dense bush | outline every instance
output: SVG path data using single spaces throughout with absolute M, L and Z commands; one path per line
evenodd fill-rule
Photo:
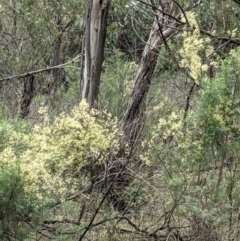
M 30 234 L 29 228 L 33 225 L 35 219 L 38 219 L 38 209 L 45 207 L 47 211 L 47 204 L 52 203 L 64 202 L 71 195 L 75 195 L 79 187 L 84 185 L 79 177 L 81 168 L 86 165 L 97 165 L 103 162 L 104 158 L 110 154 L 116 152 L 118 145 L 118 138 L 120 134 L 117 127 L 117 120 L 111 117 L 110 115 L 93 110 L 89 110 L 87 104 L 83 101 L 68 114 L 64 113 L 51 122 L 48 117 L 46 108 L 42 108 L 40 111 L 41 120 L 39 120 L 39 124 L 34 126 L 32 130 L 28 130 L 26 125 L 16 125 L 2 121 L 1 126 L 1 131 L 0 174 L 0 237 L 4 240 L 25 240 L 23 234 Z

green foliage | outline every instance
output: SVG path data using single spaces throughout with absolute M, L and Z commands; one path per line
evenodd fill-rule
M 38 205 L 36 196 L 34 193 L 30 194 L 25 192 L 24 186 L 28 184 L 25 181 L 24 176 L 21 175 L 21 170 L 18 162 L 14 165 L 8 166 L 1 163 L 0 168 L 0 184 L 1 188 L 0 193 L 0 240 L 11 240 L 15 239 L 20 240 L 25 240 L 29 233 L 28 229 L 27 222 L 31 221 L 35 221 L 38 214 L 39 205 Z
M 69 59 L 74 58 L 79 52 L 79 32 L 84 31 L 79 28 L 79 19 L 85 18 L 84 8 L 85 2 L 73 1 L 69 2 L 61 1 L 50 1 L 52 2 L 30 0 L 14 1 L 10 3 L 2 0 L 0 9 L 1 17 L 2 29 L 0 38 L 1 44 L 0 54 L 2 63 L 0 67 L 1 78 L 26 72 L 45 68 L 49 66 L 57 65 L 65 62 Z M 22 81 L 16 78 L 14 83 L 10 81 L 1 85 L 1 103 L 4 107 L 4 110 L 7 117 L 16 117 L 20 105 L 22 101 L 21 98 L 23 90 L 23 81 L 29 81 L 25 77 Z M 57 80 L 52 78 L 52 72 L 45 72 L 35 75 L 33 96 L 44 93 L 50 98 L 46 92 L 50 90 L 53 82 Z M 51 91 L 51 99 L 54 99 L 55 95 Z M 60 86 L 63 83 L 54 83 Z M 48 104 L 51 105 L 53 101 L 49 101 Z M 54 110 L 56 105 L 52 105 Z M 75 23 L 78 26 L 74 27 Z M 60 78 L 63 78 L 62 74 Z
M 85 188 L 89 180 L 81 175 L 81 167 L 89 165 L 97 165 L 103 162 L 107 155 L 113 154 L 117 151 L 118 145 L 118 139 L 121 134 L 117 127 L 117 120 L 113 118 L 107 113 L 102 113 L 96 110 L 90 110 L 87 104 L 83 101 L 80 105 L 76 106 L 69 114 L 63 113 L 51 122 L 48 117 L 46 108 L 40 109 L 41 120 L 30 132 L 25 122 L 9 123 L 2 121 L 0 128 L 1 139 L 0 160 L 0 184 L 1 188 L 0 193 L 0 237 L 3 241 L 7 237 L 14 237 L 18 240 L 25 240 L 23 234 L 27 234 L 31 233 L 27 224 L 30 221 L 32 226 L 38 218 L 38 211 L 44 207 L 45 211 L 50 206 L 59 202 L 64 204 L 65 200 L 70 196 L 75 194 L 80 187 Z M 74 215 L 73 205 L 68 206 L 69 202 L 60 208 L 70 215 Z M 62 228 L 55 232 L 61 234 Z M 82 200 L 87 199 L 84 194 Z M 59 220 L 64 217 L 58 216 Z
M 115 47 L 125 53 L 128 58 L 132 60 L 137 60 L 140 56 L 143 49 L 144 43 L 148 39 L 149 29 L 152 24 L 152 20 L 154 16 L 151 7 L 136 1 L 117 0 L 117 1 L 112 2 L 112 6 L 109 13 L 109 22 L 107 40 L 107 46 L 111 48 Z
M 103 69 L 99 102 L 100 110 L 90 110 L 85 102 L 78 104 L 80 95 L 79 70 L 79 62 L 72 63 L 64 69 L 68 86 L 61 85 L 53 95 L 48 93 L 48 86 L 54 83 L 51 73 L 43 73 L 35 76 L 37 94 L 31 106 L 30 123 L 18 121 L 7 121 L 3 119 L 15 115 L 22 96 L 22 83 L 18 80 L 1 84 L 2 101 L 0 115 L 0 239 L 9 241 L 18 240 L 27 241 L 40 240 L 71 241 L 78 240 L 84 230 L 88 231 L 86 240 L 143 240 L 156 239 L 177 240 L 176 233 L 193 240 L 217 240 L 208 235 L 217 232 L 219 240 L 238 240 L 239 221 L 238 212 L 240 203 L 239 186 L 240 180 L 239 159 L 240 137 L 239 132 L 240 50 L 235 50 L 221 63 L 213 53 L 215 50 L 229 53 L 230 45 L 225 48 L 224 37 L 238 37 L 239 22 L 237 5 L 232 0 L 218 1 L 205 0 L 188 15 L 189 25 L 185 24 L 184 31 L 177 35 L 174 40 L 168 42 L 177 59 L 181 59 L 180 65 L 186 69 L 199 86 L 195 90 L 187 116 L 183 119 L 183 98 L 178 102 L 171 95 L 171 90 L 162 90 L 163 85 L 179 84 L 178 89 L 187 96 L 185 85 L 178 71 L 172 63 L 164 46 L 156 69 L 160 71 L 152 83 L 151 92 L 148 101 L 147 117 L 142 136 L 142 146 L 137 146 L 135 152 L 121 177 L 113 184 L 114 188 L 130 173 L 131 184 L 117 191 L 116 196 L 120 196 L 128 205 L 125 211 L 120 214 L 112 209 L 106 199 L 95 217 L 95 212 L 115 174 L 115 163 L 125 162 L 125 157 L 118 161 L 118 142 L 122 134 L 118 127 L 119 122 L 105 111 L 122 119 L 129 97 L 137 67 L 135 62 L 128 62 L 124 55 L 112 49 L 118 43 L 120 35 L 126 38 L 124 51 L 136 58 L 141 41 L 146 41 L 154 15 L 151 6 L 143 5 L 137 1 L 118 0 L 113 2 L 109 17 L 107 42 L 109 49 Z M 64 62 L 79 53 L 79 36 L 83 31 L 85 18 L 83 1 L 46 1 L 24 0 L 16 3 L 15 10 L 9 6 L 9 1 L 2 1 L 0 6 L 1 54 L 0 72 L 2 76 L 12 75 L 49 66 L 54 54 L 57 41 L 61 38 L 58 59 L 59 63 Z M 203 78 L 208 67 L 218 62 L 220 68 L 213 79 Z M 213 36 L 214 47 L 210 47 L 210 40 L 203 37 L 202 30 L 207 31 Z M 194 1 L 181 0 L 182 5 L 189 4 L 190 8 L 194 5 Z M 92 227 L 88 227 L 89 221 L 95 218 Z M 37 113 L 39 106 L 46 106 Z
M 158 57 L 157 64 L 155 72 L 161 72 L 161 76 L 164 72 L 168 75 L 172 72 L 176 70 L 176 66 L 174 66 L 174 64 L 171 58 L 169 58 L 169 54 L 170 55 L 166 47 L 162 47 L 162 48 Z M 177 44 L 173 41 L 169 40 L 168 43 L 168 45 L 172 52 L 174 52 L 175 57 L 178 57 L 177 51 Z
M 38 159 L 42 159 L 45 163 L 45 164 L 53 167 L 57 169 L 60 168 L 63 170 L 69 165 L 75 165 L 80 168 L 92 161 L 93 162 L 97 160 L 101 163 L 101 158 L 112 148 L 113 151 L 117 146 L 117 141 L 116 139 L 118 132 L 116 119 L 111 119 L 111 116 L 107 114 L 101 118 L 100 113 L 95 110 L 88 110 L 88 106 L 83 100 L 80 105 L 75 107 L 70 114 L 63 113 L 53 121 L 53 123 L 49 125 L 45 110 L 41 109 L 43 116 L 43 123 L 34 127 L 32 136 L 30 138 L 32 144 L 33 150 L 32 154 L 38 156 Z
M 2 130 L 3 142 L 0 155 L 2 165 L 9 165 L 14 167 L 17 160 L 20 160 L 20 168 L 22 173 L 28 184 L 24 188 L 27 193 L 37 192 L 40 197 L 46 192 L 49 193 L 53 192 L 62 199 L 67 193 L 71 193 L 71 190 L 75 190 L 75 179 L 71 177 L 80 170 L 84 165 L 101 163 L 106 155 L 117 150 L 119 133 L 116 119 L 112 119 L 111 116 L 94 110 L 89 111 L 86 103 L 82 102 L 80 105 L 75 107 L 70 114 L 63 113 L 50 124 L 46 109 L 41 109 L 40 112 L 42 116 L 42 122 L 37 125 L 33 128 L 32 132 L 28 133 L 16 132 L 11 125 L 2 126 Z M 72 189 L 68 189 L 70 184 L 72 184 Z
M 107 108 L 110 113 L 114 116 L 117 116 L 120 120 L 124 112 L 125 107 L 126 109 L 127 100 L 129 96 L 133 82 L 134 74 L 135 74 L 137 65 L 133 62 L 128 62 L 123 59 L 123 55 L 119 52 L 115 50 L 115 54 L 111 55 L 106 61 L 104 67 L 104 71 L 101 77 L 102 81 L 100 92 L 100 102 L 103 109 Z
M 210 60 L 214 57 L 218 58 L 217 57 L 210 43 L 210 39 L 205 37 L 204 39 L 201 35 L 200 30 L 197 22 L 196 17 L 194 12 L 189 12 L 185 15 L 187 16 L 188 23 L 190 27 L 185 26 L 184 30 L 186 30 L 182 33 L 183 39 L 183 45 L 180 51 L 181 58 L 180 66 L 185 68 L 189 73 L 192 79 L 199 85 L 199 80 L 203 78 L 207 71 L 210 65 L 216 67 L 218 66 L 218 62 Z M 206 63 L 203 63 L 203 59 L 202 54 L 205 58 Z M 184 17 L 182 21 L 186 21 Z M 208 46 L 205 45 L 208 44 Z
M 24 143 L 21 143 L 21 139 L 29 130 L 29 126 L 27 122 L 26 121 L 16 120 L 7 121 L 3 119 L 1 119 L 0 122 L 0 137 L 1 135 L 0 144 L 0 151 L 2 151 L 10 146 L 13 147 L 16 152 L 20 152 L 21 151 L 23 146 L 24 146 Z
M 176 201 L 182 195 L 184 212 L 193 217 L 196 216 L 216 229 L 221 229 L 223 224 L 227 222 L 231 216 L 231 223 L 236 223 L 238 217 L 234 211 L 239 204 L 239 195 L 236 195 L 238 189 L 239 175 L 239 147 L 240 140 L 239 131 L 239 107 L 240 75 L 238 66 L 240 62 L 239 56 L 240 49 L 232 51 L 229 57 L 221 63 L 221 67 L 215 78 L 202 80 L 201 90 L 196 98 L 196 105 L 194 110 L 190 111 L 186 120 L 182 119 L 183 114 L 174 112 L 167 116 L 161 117 L 151 134 L 151 140 L 142 143 L 144 148 L 149 145 L 150 149 L 142 158 L 147 164 L 152 166 L 163 165 L 160 169 L 166 174 L 163 182 L 168 183 L 169 190 Z M 231 231 L 236 235 L 236 230 L 232 227 Z M 164 109 L 164 105 L 160 105 L 160 109 Z M 225 235 L 229 232 L 224 229 Z
M 78 81 L 79 77 L 79 68 L 76 66 L 80 63 L 76 62 L 72 62 L 66 66 L 64 70 L 66 74 L 66 83 L 58 88 L 58 89 L 54 95 L 39 95 L 35 96 L 31 104 L 31 111 L 28 118 L 32 126 L 38 122 L 39 115 L 38 111 L 40 106 L 48 106 L 48 111 L 49 117 L 51 120 L 62 113 L 62 112 L 69 113 L 75 106 L 79 104 L 81 94 L 80 85 L 80 81 Z

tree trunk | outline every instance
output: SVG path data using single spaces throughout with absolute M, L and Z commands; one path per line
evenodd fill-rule
M 34 79 L 34 75 L 31 75 L 31 76 L 24 78 L 23 89 L 22 99 L 20 109 L 20 118 L 23 119 L 29 114 L 30 110 L 30 106 L 33 98 L 35 94 Z
M 171 15 L 175 3 L 171 0 L 164 0 L 159 8 L 156 12 L 156 14 L 152 28 L 150 33 L 149 38 L 145 46 L 135 79 L 135 83 L 131 93 L 130 100 L 129 98 L 127 109 L 125 113 L 123 122 L 124 140 L 128 142 L 132 146 L 134 145 L 139 134 L 143 121 L 144 114 L 146 107 L 146 99 L 151 83 L 161 45 L 163 44 L 165 40 L 171 36 L 176 32 L 175 28 L 178 22 L 173 22 L 169 27 L 169 15 Z
M 51 62 L 51 63 L 50 67 L 59 65 L 63 60 L 61 59 L 60 61 L 61 53 L 61 49 L 63 34 L 63 30 L 61 29 L 62 19 L 61 21 L 61 16 L 57 16 L 56 24 L 58 27 L 58 35 L 54 42 L 53 46 L 53 50 Z M 51 72 L 53 80 L 53 82 L 51 82 L 48 88 L 49 88 L 49 94 L 52 95 L 56 93 L 59 88 L 64 82 L 63 80 L 64 76 L 64 72 L 62 69 L 58 68 L 51 70 Z
M 144 114 L 146 107 L 146 99 L 151 83 L 161 45 L 162 45 L 165 40 L 176 32 L 175 28 L 171 28 L 176 24 L 175 22 L 168 27 L 167 28 L 169 18 L 162 12 L 172 15 L 173 1 L 171 0 L 164 0 L 159 8 L 160 11 L 156 11 L 156 14 L 150 34 L 142 55 L 141 61 L 139 65 L 137 73 L 135 77 L 135 81 L 124 117 L 123 122 L 123 129 L 124 135 L 122 140 L 122 148 L 120 148 L 116 157 L 115 166 L 116 169 L 111 168 L 109 171 L 109 176 L 114 176 L 118 171 L 123 161 L 129 167 L 131 158 L 133 153 L 132 152 L 140 131 L 143 121 Z M 127 207 L 127 203 L 124 203 L 122 199 L 123 192 L 131 181 L 131 174 L 125 169 L 124 172 L 121 176 L 121 178 L 116 179 L 116 185 L 114 185 L 108 198 L 112 203 L 114 208 L 119 211 L 124 211 Z M 129 144 L 130 154 L 126 155 L 124 146 L 127 142 Z M 138 168 L 136 159 L 134 162 L 134 169 Z
M 108 10 L 110 5 L 111 0 L 108 0 L 105 7 L 103 7 L 103 0 L 89 0 L 89 5 L 87 15 L 86 27 L 85 38 L 85 57 L 84 76 L 84 80 L 82 94 L 82 98 L 85 98 L 91 107 L 96 107 L 97 105 L 98 96 L 100 84 L 100 78 L 103 60 L 104 52 L 104 48 L 106 35 Z

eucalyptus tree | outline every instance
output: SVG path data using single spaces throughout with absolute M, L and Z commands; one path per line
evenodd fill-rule
M 135 0 L 128 1 L 119 0 L 122 12 L 128 15 L 122 22 L 134 32 L 141 39 L 135 24 L 141 24 L 139 13 L 148 15 L 144 28 L 152 21 L 152 26 L 134 79 L 134 83 L 122 123 L 123 137 L 123 152 L 119 151 L 119 139 L 122 133 L 117 127 L 119 123 L 100 111 L 90 110 L 88 105 L 84 102 L 69 114 L 63 113 L 50 124 L 46 121 L 41 122 L 30 134 L 23 135 L 16 133 L 11 126 L 2 130 L 1 161 L 14 166 L 20 164 L 12 160 L 18 160 L 31 171 L 24 172 L 26 179 L 33 171 L 33 176 L 27 181 L 28 187 L 38 184 L 35 190 L 42 190 L 41 195 L 48 193 L 51 204 L 47 211 L 42 213 L 36 230 L 38 236 L 32 235 L 29 240 L 56 240 L 113 240 L 138 240 L 143 238 L 147 240 L 238 240 L 239 220 L 238 214 L 239 200 L 238 190 L 239 182 L 239 120 L 239 72 L 237 67 L 239 60 L 239 51 L 234 52 L 221 64 L 217 74 L 210 79 L 201 79 L 202 75 L 192 75 L 194 66 L 190 64 L 181 64 L 191 49 L 190 60 L 197 55 L 198 64 L 205 66 L 218 59 L 216 54 L 205 55 L 204 47 L 210 45 L 211 41 L 202 41 L 201 36 L 207 35 L 212 41 L 213 45 L 212 51 L 224 58 L 239 42 L 237 13 L 239 8 L 238 1 L 178 1 L 174 0 L 150 1 Z M 3 1 L 0 10 L 3 17 L 1 21 L 1 58 L 0 73 L 2 77 L 13 75 L 19 77 L 5 79 L 1 87 L 1 94 L 6 96 L 5 92 L 13 89 L 16 94 L 16 102 L 21 103 L 21 118 L 25 117 L 29 111 L 32 98 L 37 94 L 45 94 L 51 97 L 62 84 L 63 71 L 53 68 L 79 54 L 79 49 L 75 45 L 75 28 L 84 22 L 84 15 L 78 11 L 83 7 L 79 2 L 37 1 L 24 0 L 10 4 Z M 196 108 L 184 117 L 180 108 L 175 107 L 175 112 L 167 110 L 166 102 L 160 103 L 159 116 L 161 117 L 149 131 L 150 138 L 144 140 L 140 149 L 136 144 L 143 128 L 148 94 L 153 81 L 158 59 L 164 48 L 176 65 L 177 74 L 181 71 L 186 74 L 188 83 L 200 90 L 195 98 Z M 111 36 L 114 26 L 120 27 L 116 32 L 121 34 L 122 19 L 114 25 L 108 1 L 93 0 L 88 2 L 85 35 L 85 70 L 82 97 L 86 99 L 91 107 L 97 106 L 106 30 L 106 21 L 108 15 Z M 22 224 L 29 225 L 28 230 L 33 228 L 34 221 L 28 199 L 24 205 L 20 202 L 14 205 L 14 215 L 4 207 L 10 203 L 10 199 L 5 196 L 1 210 L 10 212 L 1 221 L 5 226 L 13 216 L 13 233 Z M 187 52 L 179 58 L 173 54 L 170 47 Z M 1 180 L 5 190 L 10 190 L 7 184 L 14 174 L 9 177 Z M 186 39 L 195 47 L 194 38 L 201 44 L 195 48 L 187 48 Z M 21 201 L 24 192 L 20 189 L 20 196 L 9 194 L 14 200 Z M 181 39 L 175 45 L 168 42 L 171 37 Z M 143 176 L 137 174 L 138 170 L 147 165 Z M 193 92 L 188 92 L 185 97 L 188 105 Z M 45 74 L 40 75 L 41 70 L 30 71 L 48 66 L 44 70 Z M 195 16 L 194 25 L 188 16 Z M 4 103 L 13 98 L 10 93 Z M 108 207 L 106 199 L 111 201 L 112 206 Z M 138 147 L 130 150 L 125 146 Z M 151 170 L 151 174 L 146 175 L 146 170 Z M 31 182 L 34 177 L 40 182 Z M 25 78 L 22 83 L 17 81 L 21 78 Z M 55 186 L 50 184 L 56 179 Z M 58 202 L 52 204 L 52 198 Z M 159 79 L 163 78 L 160 71 Z M 5 169 L 2 176 L 9 170 Z M 47 180 L 44 175 L 49 173 Z
M 225 57 L 231 48 L 240 44 L 237 34 L 240 24 L 238 16 L 239 6 L 233 0 L 223 1 L 212 1 L 210 0 L 201 2 L 196 0 L 186 1 L 162 0 L 159 4 L 155 4 L 155 1 L 132 1 L 134 4 L 141 3 L 143 7 L 147 5 L 152 7 L 152 10 L 155 16 L 153 22 L 152 28 L 145 46 L 139 66 L 135 77 L 134 84 L 128 103 L 128 106 L 124 114 L 123 127 L 126 139 L 133 144 L 139 134 L 143 121 L 144 113 L 146 109 L 146 97 L 147 97 L 155 69 L 158 56 L 162 48 L 165 47 L 169 53 L 170 58 L 172 59 L 178 70 L 184 72 L 189 78 L 189 70 L 181 68 L 179 65 L 180 61 L 171 51 L 168 45 L 168 39 L 173 38 L 177 34 L 181 36 L 182 28 L 183 25 L 188 25 L 188 21 L 186 17 L 186 12 L 190 11 L 195 12 L 199 22 L 201 34 L 209 36 L 212 42 L 215 47 L 215 51 Z M 185 98 L 188 103 L 192 91 L 190 89 L 190 95 Z M 205 58 L 205 63 L 209 62 L 209 60 Z M 194 85 L 196 80 L 192 79 Z M 189 26 L 189 31 L 191 31 L 191 26 Z M 214 55 L 213 53 L 210 58 Z
M 86 98 L 90 106 L 97 106 L 97 102 L 99 91 L 100 81 L 100 77 L 101 73 L 104 54 L 104 49 L 106 36 L 108 11 L 110 6 L 111 0 L 106 1 L 105 6 L 103 0 L 91 0 L 88 4 L 87 16 L 86 21 L 85 41 L 84 76 L 84 81 L 82 93 L 82 98 Z

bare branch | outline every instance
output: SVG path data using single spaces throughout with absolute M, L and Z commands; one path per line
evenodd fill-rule
M 152 8 L 154 12 L 157 11 L 161 12 L 162 14 L 167 16 L 167 17 L 171 18 L 177 22 L 181 24 L 185 24 L 177 18 L 170 14 L 169 14 L 161 9 L 159 8 L 158 8 L 152 4 L 150 4 L 141 0 L 137 0 L 140 2 L 143 4 L 144 4 L 148 6 L 152 7 Z
M 110 184 L 107 190 L 106 189 L 106 193 L 103 196 L 101 201 L 98 206 L 90 221 L 89 222 L 89 223 L 85 228 L 84 232 L 82 234 L 79 238 L 79 241 L 82 241 L 86 234 L 93 225 L 93 223 L 96 217 L 99 212 L 100 209 L 112 188 L 115 182 L 120 175 L 126 167 L 129 162 L 129 159 L 122 167 L 116 175 Z
M 19 74 L 12 76 L 7 77 L 0 79 L 0 82 L 5 82 L 3 81 L 11 80 L 17 78 L 15 79 L 19 79 L 34 75 L 35 74 L 36 74 L 47 71 L 55 69 L 58 69 L 63 68 L 73 62 L 80 58 L 80 55 L 78 55 L 73 59 L 71 60 L 66 63 L 55 66 L 50 67 L 38 70 L 31 71 L 21 74 Z
M 184 112 L 184 121 L 186 119 L 188 112 L 188 111 L 190 107 L 190 99 L 192 95 L 194 89 L 196 85 L 195 81 L 189 91 L 189 93 L 186 100 L 186 104 Z

